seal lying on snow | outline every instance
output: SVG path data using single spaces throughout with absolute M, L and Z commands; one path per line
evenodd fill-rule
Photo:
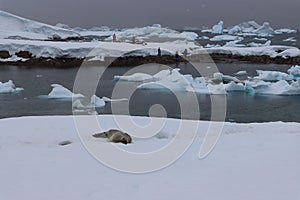
M 132 143 L 132 139 L 130 135 L 119 130 L 110 130 L 105 132 L 94 134 L 93 137 L 98 138 L 107 138 L 109 143 L 110 142 L 119 143 L 119 142 L 125 144 Z

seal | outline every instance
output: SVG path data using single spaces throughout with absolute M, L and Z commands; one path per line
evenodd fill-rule
M 132 143 L 132 139 L 130 135 L 126 133 L 119 130 L 115 130 L 113 129 L 105 132 L 94 134 L 93 137 L 98 138 L 107 138 L 107 140 L 108 142 L 121 143 L 125 144 Z

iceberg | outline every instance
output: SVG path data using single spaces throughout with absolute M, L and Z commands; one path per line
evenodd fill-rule
M 4 82 L 5 83 L 0 82 L 0 94 L 11 93 L 16 93 L 24 90 L 25 89 L 16 87 L 12 80 L 8 80 L 10 81 Z
M 252 86 L 254 89 L 256 94 L 276 95 L 300 95 L 300 80 L 298 79 L 295 81 L 291 81 L 291 83 L 289 83 L 285 80 L 281 80 L 277 82 L 273 83 L 261 83 L 256 85 L 252 85 Z
M 225 84 L 225 88 L 227 92 L 244 92 L 246 90 L 246 86 L 244 84 L 240 83 L 236 83 L 233 81 L 229 82 L 231 83 Z
M 93 106 L 98 107 L 104 107 L 105 105 L 105 101 L 97 96 L 95 95 L 92 96 L 90 101 Z
M 141 82 L 145 81 L 149 81 L 153 80 L 153 76 L 148 74 L 142 73 L 137 73 L 130 75 L 119 76 L 117 75 L 113 77 L 117 80 L 124 81 Z
M 236 40 L 240 40 L 240 41 L 244 39 L 243 37 L 228 35 L 218 35 L 210 39 L 210 41 L 229 41 Z
M 258 76 L 252 78 L 255 80 L 272 81 L 288 80 L 292 80 L 293 78 L 292 76 L 286 73 L 277 71 L 270 71 L 256 70 L 256 71 L 258 74 Z
M 237 78 L 232 76 L 221 74 L 223 73 L 217 72 L 219 73 L 214 73 L 213 76 L 214 79 L 220 81 L 227 82 L 231 82 L 231 81 L 239 83 L 240 82 L 242 82 Z
M 292 29 L 284 28 L 283 29 L 279 29 L 275 30 L 275 34 L 288 34 L 297 33 L 297 31 Z
M 225 22 L 221 21 L 220 22 L 212 27 L 212 33 L 215 34 L 223 34 L 224 24 L 224 23 Z
M 61 85 L 57 84 L 52 84 L 51 87 L 53 87 L 52 91 L 47 95 L 48 98 L 59 99 L 65 99 L 78 98 L 82 98 L 85 97 L 81 94 L 76 94 L 72 93 L 69 89 L 66 88 Z
M 290 69 L 289 68 L 287 72 L 291 75 L 297 78 L 299 78 L 300 76 L 300 66 L 296 65 L 294 67 L 293 65 Z
M 243 71 L 245 70 L 241 71 L 239 71 L 235 74 L 239 76 L 247 75 L 247 71 Z
M 272 28 L 268 22 L 264 22 L 264 24 L 262 26 L 252 32 L 254 33 L 261 36 L 271 36 L 275 34 L 275 32 L 273 28 Z

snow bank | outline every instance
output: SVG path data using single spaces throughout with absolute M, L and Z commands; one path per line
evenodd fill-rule
M 132 199 L 141 199 L 150 200 L 155 196 L 157 200 L 167 199 L 199 199 L 200 191 L 202 199 L 218 200 L 223 199 L 239 200 L 264 199 L 280 200 L 285 199 L 297 199 L 299 195 L 300 176 L 299 167 L 300 159 L 299 155 L 300 147 L 300 123 L 284 123 L 280 122 L 244 124 L 226 123 L 222 130 L 222 135 L 216 146 L 208 157 L 202 160 L 198 159 L 199 148 L 211 123 L 200 121 L 198 126 L 196 138 L 191 146 L 181 158 L 165 169 L 156 172 L 136 175 L 118 172 L 96 161 L 83 146 L 77 134 L 73 116 L 53 116 L 51 117 L 26 117 L 0 120 L 1 134 L 1 146 L 0 157 L 1 161 L 0 181 L 1 195 L 4 199 L 43 199 L 47 200 L 56 199 L 109 199 L 122 200 L 126 197 Z M 154 137 L 134 141 L 134 143 L 126 146 L 117 144 L 117 146 L 131 152 L 153 152 L 163 147 L 173 140 L 178 126 L 182 123 L 179 119 L 161 119 L 166 126 Z M 109 115 L 101 115 L 97 117 L 102 129 L 94 129 L 85 133 L 82 137 L 85 142 L 96 145 L 101 145 L 105 142 L 90 136 L 97 132 L 119 127 L 113 116 Z M 127 119 L 146 123 L 150 122 L 148 117 L 132 117 Z M 71 140 L 71 145 L 59 146 L 60 141 Z M 179 142 L 186 139 L 178 137 Z M 162 133 L 164 138 L 159 138 Z
M 16 93 L 24 90 L 25 89 L 16 87 L 12 80 L 8 80 L 10 81 L 4 82 L 5 83 L 0 82 L 0 94 L 11 93 Z
M 0 22 L 1 26 L 0 35 L 0 39 L 7 38 L 23 38 L 36 40 L 47 39 L 51 38 L 56 37 L 64 38 L 74 36 L 80 36 L 77 33 L 66 29 L 37 22 L 14 15 L 0 10 Z
M 53 87 L 52 91 L 46 96 L 49 98 L 60 99 L 64 99 L 79 98 L 83 98 L 84 96 L 80 94 L 76 94 L 72 93 L 69 89 L 66 88 L 61 85 L 57 84 L 52 84 L 51 87 Z

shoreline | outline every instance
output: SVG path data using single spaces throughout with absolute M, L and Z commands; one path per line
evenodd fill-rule
M 154 55 L 142 56 L 135 56 L 113 57 L 107 57 L 103 60 L 90 60 L 87 58 L 66 58 L 62 57 L 56 58 L 37 58 L 20 57 L 28 60 L 22 61 L 23 60 L 15 61 L 0 61 L 0 65 L 24 66 L 33 67 L 78 67 L 82 65 L 82 63 L 89 66 L 97 66 L 95 65 L 104 66 L 134 66 L 151 63 L 165 64 L 168 65 L 183 63 L 194 62 L 211 62 L 212 60 L 217 63 L 237 63 L 242 62 L 242 63 L 265 64 L 283 64 L 300 65 L 300 56 L 283 58 L 279 56 L 273 57 L 266 55 L 254 56 L 256 55 L 246 55 L 246 56 L 230 54 L 215 53 L 211 53 L 209 58 L 206 54 L 195 54 L 190 56 L 184 57 L 180 57 L 179 61 L 176 61 L 175 56 L 171 55 L 163 55 L 159 57 Z M 28 53 L 24 55 L 31 55 Z

